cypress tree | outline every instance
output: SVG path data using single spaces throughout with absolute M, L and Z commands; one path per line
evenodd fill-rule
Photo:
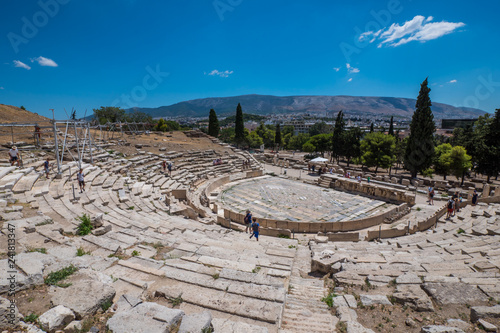
M 277 124 L 275 134 L 275 145 L 278 145 L 278 150 L 281 145 L 282 139 L 281 135 L 280 124 Z
M 374 131 L 374 126 L 373 121 L 370 126 L 370 133 L 373 133 Z
M 216 113 L 214 109 L 211 109 L 209 115 L 208 134 L 216 138 L 218 137 L 220 128 L 219 125 L 218 119 Z
M 429 168 L 432 164 L 435 145 L 433 135 L 435 131 L 435 126 L 434 119 L 431 108 L 432 104 L 429 94 L 431 90 L 428 86 L 428 80 L 426 78 L 421 85 L 421 88 L 417 99 L 415 112 L 414 112 L 410 126 L 410 132 L 404 157 L 404 162 L 406 169 L 410 171 L 412 177 L 415 178 L 419 172 Z
M 344 141 L 345 122 L 343 119 L 343 111 L 341 110 L 338 114 L 336 120 L 333 132 L 332 139 L 332 158 L 335 157 L 338 161 L 340 155 L 344 155 L 344 151 L 349 148 L 344 145 L 345 139 Z
M 236 110 L 235 127 L 235 143 L 238 145 L 243 142 L 245 138 L 244 135 L 244 124 L 242 108 L 240 104 L 239 102 Z
M 395 136 L 393 135 L 395 135 L 394 132 L 393 120 L 393 116 L 391 116 L 389 129 L 388 134 L 389 135 Z
M 500 171 L 500 109 L 496 109 L 495 114 L 488 126 L 486 127 L 484 145 L 478 145 L 481 147 L 477 150 L 479 154 L 477 170 L 482 173 L 487 175 L 487 181 L 490 182 L 490 176 L 497 177 Z

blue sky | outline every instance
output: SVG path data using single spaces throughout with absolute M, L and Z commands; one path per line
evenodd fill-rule
M 197 98 L 231 96 L 243 94 L 388 96 L 416 98 L 421 82 L 428 76 L 432 91 L 431 100 L 458 106 L 476 107 L 491 112 L 500 107 L 500 45 L 499 22 L 500 2 L 487 0 L 467 1 L 388 0 L 384 1 L 207 0 L 162 1 L 154 0 L 43 0 L 37 1 L 1 0 L 0 9 L 0 103 L 21 106 L 48 117 L 54 108 L 58 119 L 66 118 L 65 112 L 75 108 L 78 116 L 91 113 L 93 108 L 110 105 L 125 107 L 155 107 Z

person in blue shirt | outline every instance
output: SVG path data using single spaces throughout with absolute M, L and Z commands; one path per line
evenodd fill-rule
M 50 167 L 49 158 L 47 157 L 46 161 L 44 161 L 43 165 L 47 180 L 49 177 Z
M 246 213 L 246 215 L 244 219 L 244 223 L 246 228 L 245 229 L 245 233 L 250 232 L 251 234 L 251 230 L 252 216 L 250 210 L 247 210 Z
M 251 239 L 254 235 L 257 241 L 260 239 L 258 239 L 260 230 L 260 226 L 255 217 L 253 217 L 253 222 L 251 226 L 252 228 L 252 236 L 251 234 L 250 239 Z

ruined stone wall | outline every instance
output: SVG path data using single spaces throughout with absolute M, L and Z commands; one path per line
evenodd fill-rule
M 349 192 L 383 200 L 398 203 L 406 203 L 410 205 L 415 205 L 415 194 L 406 191 L 371 183 L 364 182 L 360 183 L 355 179 L 350 179 L 328 174 L 321 177 L 322 180 L 326 179 L 330 180 L 330 187 L 336 190 Z

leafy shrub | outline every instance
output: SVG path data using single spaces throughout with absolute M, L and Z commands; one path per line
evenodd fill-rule
M 62 286 L 62 287 L 67 286 L 69 285 L 60 285 L 59 282 L 65 279 L 74 273 L 78 270 L 78 268 L 72 265 L 71 265 L 51 273 L 44 280 L 45 284 L 50 285 Z
M 333 299 L 338 296 L 337 295 L 333 293 L 329 293 L 327 296 L 322 298 L 321 301 L 326 303 L 330 309 L 331 308 L 333 307 Z
M 90 234 L 93 228 L 89 215 L 85 214 L 76 218 L 82 222 L 78 225 L 77 233 L 78 235 L 83 236 Z
M 31 314 L 24 317 L 23 320 L 23 321 L 27 323 L 29 322 L 33 323 L 37 323 L 38 319 L 39 316 L 34 313 L 31 313 Z
M 79 256 L 89 255 L 92 253 L 89 251 L 87 252 L 81 247 L 77 249 L 77 251 L 76 255 Z
M 109 300 L 105 301 L 102 305 L 101 303 L 101 310 L 102 308 L 103 312 L 105 312 L 112 306 L 112 302 Z

